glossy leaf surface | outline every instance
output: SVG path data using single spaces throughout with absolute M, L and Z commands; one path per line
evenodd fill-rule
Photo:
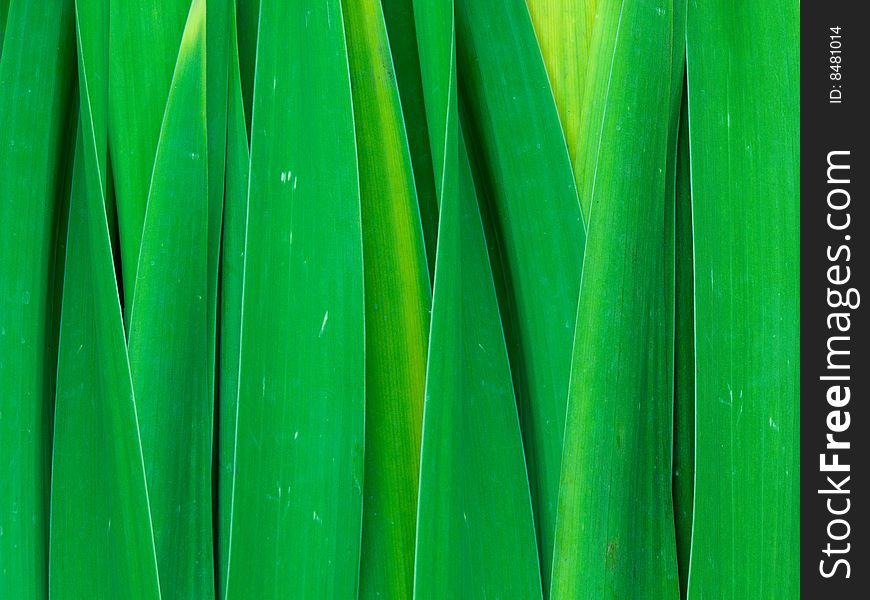
M 541 598 L 541 583 L 529 488 L 511 376 L 492 275 L 467 154 L 460 141 L 458 193 L 442 197 L 426 392 L 415 586 L 414 598 L 504 597 Z
M 135 2 L 119 0 L 110 2 L 109 54 L 112 59 L 109 63 L 109 134 L 111 158 L 117 198 L 123 280 L 125 322 L 129 323 L 129 307 L 137 274 L 139 250 L 157 148 L 166 104 L 187 16 L 191 6 L 191 0 L 144 0 Z
M 163 598 L 204 598 L 213 596 L 214 575 L 212 549 L 211 473 L 212 405 L 209 390 L 210 367 L 207 346 L 207 242 L 208 236 L 207 151 L 205 77 L 205 43 L 206 23 L 205 0 L 192 1 L 161 129 L 148 199 L 134 293 L 130 309 L 129 356 L 138 410 Z
M 237 417 L 227 599 L 287 597 L 352 597 L 357 593 L 362 503 L 364 399 L 364 312 L 362 240 L 353 111 L 341 6 L 336 0 L 289 3 L 276 0 L 263 0 L 261 9 L 253 110 Z
M 52 413 L 57 363 L 57 314 L 60 308 L 63 255 L 56 250 L 65 236 L 63 221 L 68 190 L 67 177 L 75 120 L 70 117 L 74 94 L 75 61 L 74 8 L 72 0 L 47 0 L 43 2 L 14 2 L 9 6 L 0 65 L 0 203 L 0 456 L 4 457 L 0 493 L 0 598 L 45 598 L 47 581 L 48 527 Z
M 364 508 L 360 579 L 360 597 L 410 597 L 413 589 L 413 554 L 416 517 L 429 312 L 431 296 L 423 234 L 411 160 L 385 24 L 379 0 L 362 0 L 344 4 L 359 162 L 366 305 L 366 422 Z
M 774 0 L 733 3 L 694 0 L 689 3 L 687 49 L 694 252 L 696 403 L 694 520 L 688 590 L 690 597 L 797 597 L 799 590 L 799 141 L 799 12 L 797 3 Z M 753 63 L 762 56 L 768 69 L 776 75 L 765 90 L 752 85 Z M 741 42 L 744 38 L 758 40 L 752 52 Z
M 525 442 L 545 586 L 549 573 L 555 523 L 566 402 L 575 319 L 580 282 L 585 234 L 571 166 L 549 84 L 527 8 L 522 0 L 510 0 L 495 7 L 483 1 L 473 0 L 457 4 L 457 26 L 459 82 L 471 152 L 479 170 L 484 219 L 488 220 L 494 270 L 501 290 L 500 305 Z
M 666 284 L 665 216 L 666 170 L 671 153 L 670 116 L 672 78 L 683 71 L 672 66 L 673 20 L 672 3 L 662 10 L 657 2 L 623 2 L 607 92 L 600 151 L 590 178 L 593 182 L 583 279 L 578 307 L 559 500 L 551 594 L 553 598 L 677 598 L 678 590 L 671 483 L 673 387 L 666 360 L 673 344 L 672 317 L 667 313 L 672 303 Z

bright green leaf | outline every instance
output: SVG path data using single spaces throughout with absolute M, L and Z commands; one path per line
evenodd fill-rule
M 156 154 L 144 225 L 135 288 L 130 311 L 129 357 L 137 403 L 163 598 L 196 599 L 214 596 L 211 483 L 212 401 L 209 392 L 210 367 L 207 348 L 207 262 L 208 224 L 205 41 L 206 27 L 205 0 L 193 0 L 181 44 Z
M 217 444 L 218 467 L 217 518 L 218 561 L 217 574 L 217 587 L 220 598 L 224 598 L 229 544 L 232 485 L 238 386 L 244 259 L 247 214 L 249 151 L 240 74 L 235 12 L 234 8 L 230 22 L 230 55 L 228 97 L 226 167 L 226 195 L 224 207 L 221 255 L 220 324 L 219 339 L 220 349 Z
M 425 248 L 411 160 L 380 0 L 360 0 L 344 4 L 359 160 L 366 305 L 366 425 L 364 507 L 360 581 L 360 598 L 400 598 L 412 595 L 417 499 L 429 313 L 431 296 Z
M 109 144 L 116 192 L 120 238 L 125 320 L 129 324 L 129 306 L 133 296 L 143 225 L 162 122 L 187 14 L 191 6 L 191 0 L 115 0 L 110 2 L 109 55 Z
M 587 245 L 577 317 L 560 488 L 551 594 L 555 599 L 640 597 L 649 599 L 678 597 L 678 587 L 671 488 L 672 418 L 673 396 L 672 379 L 667 367 L 673 341 L 672 299 L 666 284 L 666 241 L 666 171 L 671 155 L 672 76 L 682 76 L 682 66 L 672 66 L 674 31 L 672 3 L 662 7 L 654 0 L 625 1 L 620 8 L 601 128 L 601 143 L 593 169 L 586 177 L 592 181 Z
M 477 0 L 468 0 L 458 5 L 457 22 L 459 81 L 465 128 L 477 173 L 485 220 L 488 224 L 496 286 L 501 286 L 500 303 L 526 451 L 545 587 L 549 576 L 554 531 L 571 354 L 585 240 L 584 227 L 567 150 L 546 73 L 524 0 L 512 0 L 494 5 Z
M 759 598 L 799 596 L 799 565 L 799 365 L 800 282 L 799 221 L 799 4 L 783 0 L 740 1 L 690 0 L 688 18 L 687 59 L 695 289 L 695 487 L 689 597 Z M 773 76 L 765 86 L 757 86 L 758 64 Z
M 304 598 L 352 598 L 357 592 L 362 505 L 364 414 L 364 311 L 362 241 L 353 111 L 341 7 L 337 0 L 293 2 L 262 0 L 252 123 L 237 422 L 227 593 L 228 600 L 283 597 Z
M 16 1 L 9 8 L 0 63 L 0 128 L 3 138 L 0 148 L 0 454 L 5 462 L 0 487 L 0 598 L 46 598 L 49 491 L 52 414 L 55 389 L 57 337 L 56 316 L 59 312 L 63 258 L 56 250 L 64 236 L 65 208 L 68 191 L 68 159 L 75 120 L 70 118 L 75 72 L 73 0 L 46 0 L 38 2 Z

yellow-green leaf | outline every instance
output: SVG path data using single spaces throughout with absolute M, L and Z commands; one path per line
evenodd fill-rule
M 360 576 L 360 598 L 408 598 L 413 592 L 414 547 L 429 312 L 431 296 L 427 262 L 413 170 L 380 0 L 360 0 L 344 4 L 359 164 L 365 284 L 366 322 L 366 422 L 364 506 Z

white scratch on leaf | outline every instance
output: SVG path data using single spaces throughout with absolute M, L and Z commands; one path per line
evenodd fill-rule
M 328 309 L 324 314 L 320 330 L 319 337 L 323 337 L 327 323 L 329 315 Z

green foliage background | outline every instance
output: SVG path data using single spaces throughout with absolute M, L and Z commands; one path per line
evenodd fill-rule
M 529 598 L 797 598 L 799 593 L 799 2 L 781 0 L 0 0 L 0 599 Z M 754 84 L 759 61 L 772 74 L 764 88 Z

